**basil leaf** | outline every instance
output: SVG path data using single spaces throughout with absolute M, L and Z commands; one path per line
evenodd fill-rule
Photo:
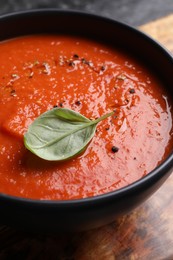
M 96 129 L 96 125 L 102 120 L 112 115 L 114 112 L 109 113 L 95 120 L 90 120 L 79 113 L 69 109 L 63 108 L 55 108 L 46 112 L 39 116 L 29 127 L 27 131 L 24 136 L 24 143 L 26 148 L 41 158 L 46 160 L 53 161 L 60 161 L 68 159 L 82 152 L 93 137 Z

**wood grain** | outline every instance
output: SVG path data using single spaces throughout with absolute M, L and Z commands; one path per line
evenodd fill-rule
M 104 227 L 90 231 L 76 234 L 65 235 L 45 235 L 37 234 L 37 235 L 21 232 L 8 227 L 0 227 L 0 260 L 9 259 L 24 259 L 28 260 L 37 259 L 60 259 L 90 260 L 112 260 L 116 259 L 121 260 L 161 260 L 165 259 L 169 260 L 173 259 L 173 176 L 171 175 L 164 185 L 147 201 L 133 212 Z M 149 34 L 160 42 L 165 46 L 173 53 L 173 15 L 169 16 L 140 27 L 140 29 Z
M 140 27 L 140 29 L 151 36 L 156 40 L 158 41 L 172 53 L 173 53 L 173 15 L 170 15 L 168 16 L 155 21 L 149 23 Z

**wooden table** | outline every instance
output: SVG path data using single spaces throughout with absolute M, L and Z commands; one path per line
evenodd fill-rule
M 37 235 L 25 233 L 8 227 L 0 227 L 0 260 L 9 259 L 26 260 L 39 259 L 78 260 L 112 260 L 116 259 L 121 260 L 173 260 L 173 176 L 170 176 L 163 186 L 145 203 L 130 214 L 123 217 L 108 225 L 95 230 L 85 232 L 76 234 L 64 235 L 45 235 L 37 234 Z M 140 29 L 149 34 L 154 38 L 161 42 L 165 46 L 173 53 L 173 15 L 161 19 L 140 27 Z

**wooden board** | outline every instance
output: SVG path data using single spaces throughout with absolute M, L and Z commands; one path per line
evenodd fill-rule
M 55 259 L 62 260 L 66 259 L 85 260 L 112 260 L 116 259 L 121 260 L 161 260 L 165 259 L 169 260 L 173 259 L 173 176 L 171 175 L 164 185 L 146 202 L 130 214 L 123 217 L 108 225 L 95 230 L 90 231 L 77 234 L 65 235 L 37 235 L 21 232 L 8 227 L 0 227 L 0 260 L 7 259 L 29 259 Z M 160 42 L 165 46 L 173 53 L 173 15 L 161 19 L 140 27 L 140 29 L 149 34 Z
M 163 18 L 149 23 L 140 27 L 139 29 L 140 29 L 151 36 L 162 44 L 168 50 L 172 53 L 173 53 L 173 15 L 169 15 L 169 16 Z

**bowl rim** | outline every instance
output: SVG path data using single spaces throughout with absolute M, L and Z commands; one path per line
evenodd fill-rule
M 121 188 L 105 193 L 85 198 L 65 200 L 59 200 L 37 199 L 33 199 L 15 196 L 0 192 L 0 198 L 14 202 L 24 203 L 30 206 L 47 206 L 45 207 L 52 206 L 76 206 L 74 205 L 84 206 L 90 204 L 97 203 L 109 200 L 115 197 L 120 198 L 126 195 L 135 193 L 139 190 L 145 188 L 150 183 L 159 179 L 164 176 L 162 175 L 167 168 L 170 172 L 173 167 L 173 151 L 171 151 L 169 155 L 155 168 L 146 175 L 130 184 Z M 147 34 L 143 32 L 139 29 L 128 24 L 115 19 L 89 12 L 69 9 L 65 10 L 56 8 L 41 8 L 39 9 L 34 9 L 22 11 L 17 11 L 10 13 L 0 15 L 0 21 L 7 19 L 13 19 L 19 17 L 25 16 L 50 14 L 50 13 L 67 15 L 68 14 L 72 15 L 85 16 L 89 18 L 105 21 L 112 24 L 116 24 L 120 26 L 125 27 L 129 30 L 131 30 L 142 37 L 147 39 L 147 41 L 154 45 L 161 50 L 163 54 L 166 55 L 173 65 L 173 57 L 170 52 L 157 41 Z

